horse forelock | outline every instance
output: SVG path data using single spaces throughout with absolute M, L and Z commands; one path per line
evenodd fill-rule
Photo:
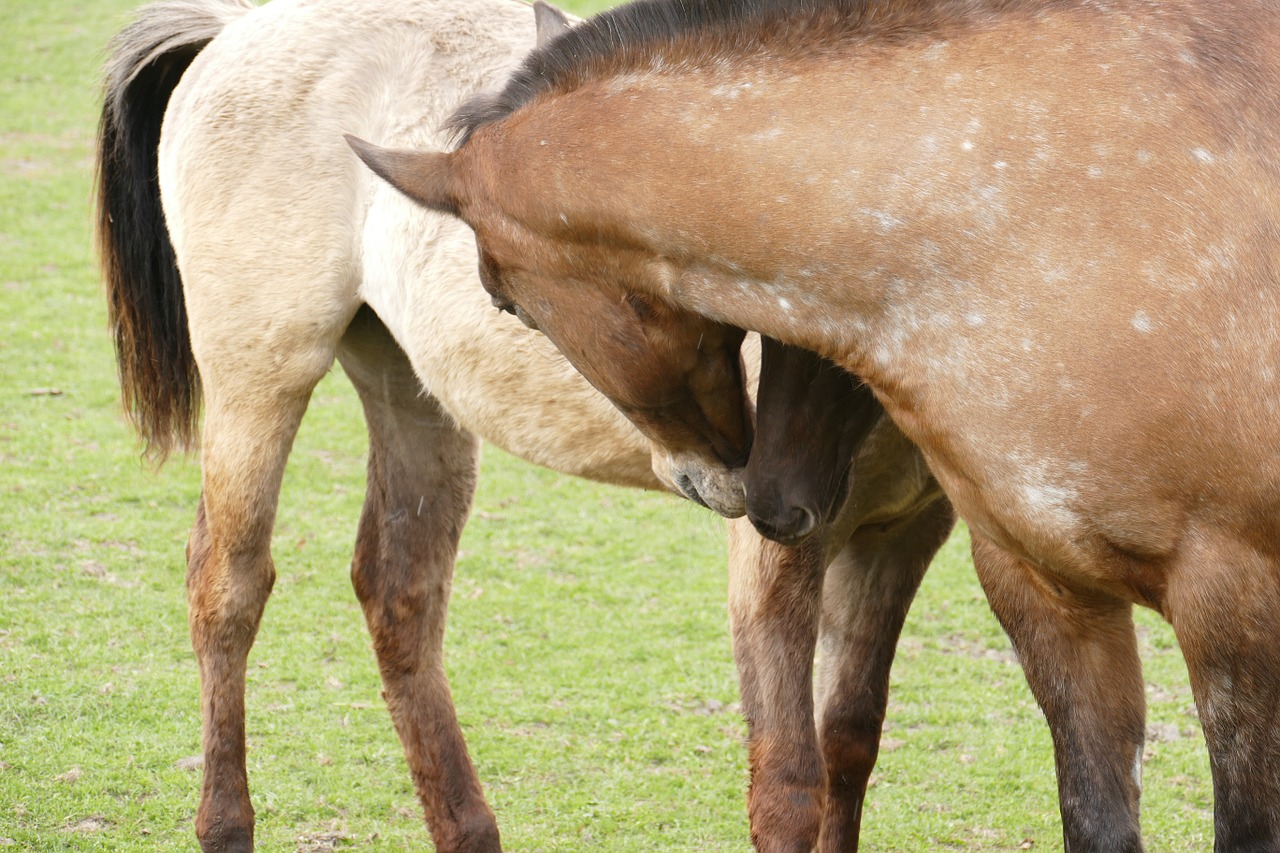
M 958 27 L 986 24 L 1005 14 L 1036 12 L 1059 6 L 1078 5 L 1082 0 L 638 0 L 592 17 L 529 54 L 501 91 L 473 97 L 458 108 L 446 125 L 458 145 L 464 145 L 477 129 L 506 118 L 541 95 L 569 90 L 587 79 L 656 66 L 732 59 L 765 49 L 776 55 L 797 54 L 843 39 L 902 40 L 940 35 Z

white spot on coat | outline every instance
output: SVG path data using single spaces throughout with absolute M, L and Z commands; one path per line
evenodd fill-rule
M 890 231 L 902 225 L 903 221 L 896 216 L 886 211 L 870 209 L 864 208 L 861 213 L 875 220 L 879 228 L 883 232 Z

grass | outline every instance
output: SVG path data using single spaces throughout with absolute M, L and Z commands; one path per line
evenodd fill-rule
M 200 775 L 186 761 L 200 750 L 196 671 L 185 624 L 183 548 L 198 492 L 198 467 L 181 458 L 152 473 L 122 419 L 89 231 L 90 148 L 97 107 L 96 71 L 104 44 L 130 13 L 133 1 L 0 0 L 0 526 L 0 845 L 33 850 L 189 850 Z M 510 850 L 744 850 L 749 846 L 743 802 L 746 774 L 724 607 L 724 549 L 718 521 L 688 503 L 566 479 L 489 449 L 458 569 L 448 633 L 448 668 L 470 748 Z M 428 844 L 346 572 L 363 488 L 364 435 L 353 393 L 337 370 L 319 388 L 288 470 L 274 544 L 279 580 L 250 662 L 248 695 L 251 780 L 262 850 L 419 849 Z M 863 848 L 873 851 L 1061 849 L 1049 737 L 1011 654 L 976 585 L 961 529 L 932 567 L 906 627 L 895 672 L 885 747 L 868 800 Z M 1153 735 L 1146 762 L 1145 832 L 1152 850 L 1197 851 L 1211 847 L 1211 792 L 1206 758 L 1180 656 L 1167 625 L 1139 615 Z

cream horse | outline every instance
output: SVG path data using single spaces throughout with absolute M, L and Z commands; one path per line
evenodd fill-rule
M 202 496 L 187 551 L 190 630 L 200 670 L 205 764 L 195 833 L 206 850 L 251 850 L 254 820 L 245 766 L 245 665 L 275 574 L 269 548 L 284 464 L 312 390 L 337 358 L 359 393 L 369 428 L 368 489 L 351 571 L 378 657 L 388 705 L 438 850 L 498 851 L 498 829 L 462 740 L 442 663 L 443 628 L 455 557 L 475 488 L 479 438 L 558 471 L 630 487 L 661 488 L 654 471 L 672 468 L 608 402 L 587 385 L 544 338 L 494 311 L 478 283 L 475 238 L 460 222 L 421 209 L 364 170 L 342 140 L 347 131 L 410 148 L 442 146 L 437 127 L 465 97 L 497 86 L 535 43 L 535 11 L 517 0 L 381 0 L 374 2 L 277 0 L 259 9 L 237 0 L 167 0 L 148 6 L 113 42 L 99 142 L 99 237 L 126 404 L 154 456 L 193 447 L 201 401 Z M 730 612 L 751 745 L 753 838 L 764 851 L 783 838 L 817 839 L 825 812 L 827 835 L 856 840 L 862 798 L 877 749 L 895 640 L 921 575 L 951 526 L 951 511 L 902 434 L 884 420 L 865 445 L 844 508 L 807 547 L 792 549 L 765 542 L 742 522 L 730 523 Z M 819 595 L 825 577 L 828 598 L 821 622 L 830 660 L 820 755 L 810 687 Z M 559 33 L 569 21 L 548 7 L 538 9 L 544 35 Z M 697 484 L 709 496 L 717 482 Z

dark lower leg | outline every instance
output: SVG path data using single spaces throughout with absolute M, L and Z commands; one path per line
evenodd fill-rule
M 1138 853 L 1142 850 L 1139 817 L 1141 759 L 1145 730 L 1145 699 L 1130 604 L 1107 596 L 1072 591 L 973 533 L 974 562 L 992 608 L 1006 630 L 1020 658 L 1028 683 L 1047 719 L 1053 738 L 1066 850 L 1070 853 Z
M 442 512 L 440 496 L 404 492 L 377 451 L 371 451 L 369 489 L 352 570 L 353 582 L 365 612 L 383 680 L 385 697 L 438 851 L 487 851 L 499 849 L 497 823 L 485 800 L 459 727 L 443 666 L 443 632 L 457 540 L 470 498 L 469 488 L 444 500 L 451 505 Z M 420 514 L 415 507 L 421 501 L 426 502 Z
M 245 714 L 244 699 L 246 662 L 274 575 L 268 556 L 252 573 L 255 583 L 242 585 L 238 601 L 229 600 L 227 585 L 219 580 L 230 574 L 215 554 L 208 529 L 204 499 L 202 497 L 188 547 L 189 624 L 200 671 L 204 764 L 201 798 L 195 823 L 198 840 L 205 851 L 240 851 L 253 849 L 254 812 L 249 799 L 245 758 Z
M 1175 573 L 1168 589 L 1167 609 L 1184 654 L 1209 752 L 1214 787 L 1215 847 L 1216 853 L 1280 853 L 1280 660 L 1277 656 L 1277 616 L 1280 612 L 1280 566 L 1268 562 L 1253 549 L 1225 545 L 1188 556 L 1194 567 Z

